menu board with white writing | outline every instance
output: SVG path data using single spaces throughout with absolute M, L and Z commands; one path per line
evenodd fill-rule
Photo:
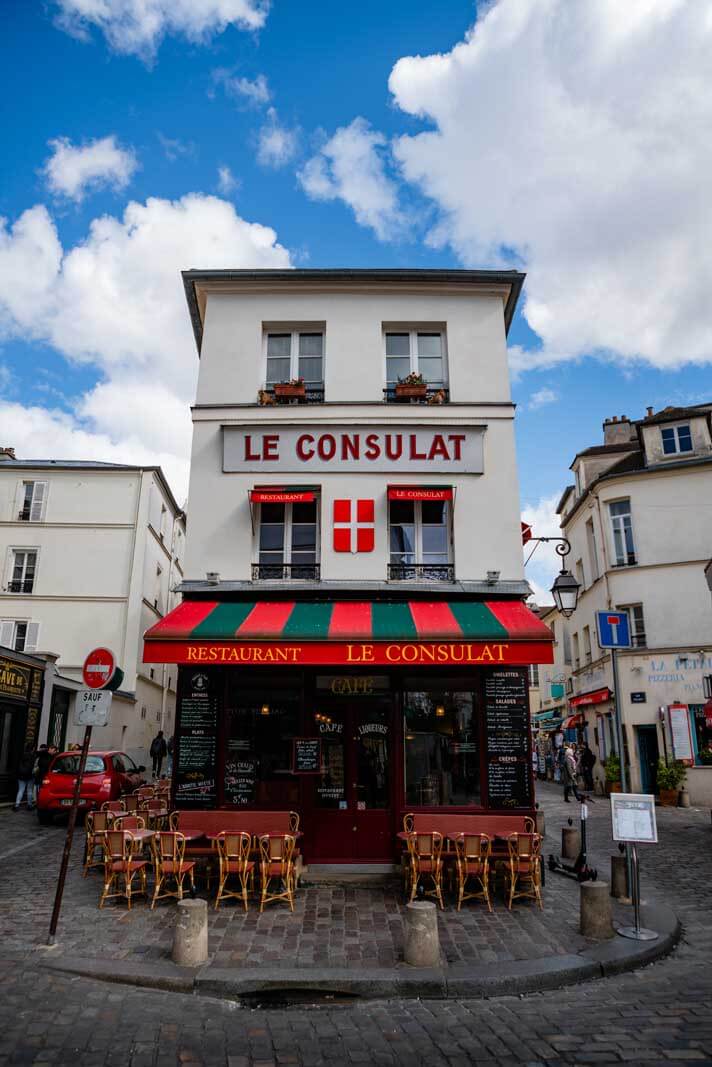
M 693 757 L 689 715 L 688 705 L 680 704 L 671 704 L 668 709 L 674 759 L 690 764 L 694 762 Z
M 294 745 L 293 772 L 299 774 L 319 774 L 321 770 L 321 742 L 319 738 L 295 738 Z
M 213 684 L 208 673 L 200 671 L 188 672 L 184 679 L 179 704 L 178 715 L 179 721 L 177 762 L 175 770 L 175 799 L 177 807 L 194 808 L 213 808 L 216 802 L 216 758 L 217 702 L 212 688 Z
M 226 804 L 247 805 L 255 803 L 257 772 L 257 765 L 255 759 L 243 756 L 237 749 L 236 751 L 228 751 L 225 764 L 224 785 L 224 799 Z
M 614 841 L 656 843 L 658 839 L 655 809 L 655 796 L 646 794 L 617 794 L 611 793 L 612 836 Z
M 519 668 L 503 668 L 486 672 L 484 684 L 485 731 L 486 736 L 488 804 L 490 808 L 528 808 L 532 806 L 531 771 L 529 756 L 529 713 L 527 672 Z

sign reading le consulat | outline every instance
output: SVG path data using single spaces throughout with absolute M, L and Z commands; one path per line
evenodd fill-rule
M 265 428 L 264 424 L 223 426 L 223 471 L 240 473 L 273 471 L 278 472 L 374 472 L 483 473 L 483 428 L 478 426 L 436 425 L 414 429 L 372 424 L 357 425 L 284 426 Z

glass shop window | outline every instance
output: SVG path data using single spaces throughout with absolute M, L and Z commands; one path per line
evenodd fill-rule
M 689 709 L 696 746 L 696 765 L 712 766 L 712 716 L 707 716 L 704 704 L 690 704 Z
M 478 805 L 481 801 L 480 772 L 480 719 L 472 691 L 424 689 L 404 692 L 405 802 L 411 806 L 461 806 Z
M 297 804 L 299 793 L 297 781 L 292 774 L 293 740 L 298 735 L 299 715 L 299 698 L 283 691 L 240 689 L 228 701 L 225 746 L 224 802 L 231 805 L 261 808 L 292 808 Z

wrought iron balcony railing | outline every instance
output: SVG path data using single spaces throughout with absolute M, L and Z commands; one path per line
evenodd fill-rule
M 274 563 L 258 563 L 252 565 L 252 581 L 307 580 L 318 581 L 320 577 L 320 564 L 294 563 L 290 564 Z
M 388 564 L 388 580 L 404 581 L 452 582 L 455 578 L 454 564 Z
M 276 405 L 297 404 L 315 404 L 324 402 L 325 390 L 323 385 L 307 385 L 303 395 L 277 395 L 273 387 L 267 387 L 263 392 L 273 399 L 270 401 Z
M 424 394 L 420 396 L 404 395 L 398 395 L 397 390 L 395 385 L 384 388 L 384 400 L 389 403 L 416 404 L 425 404 L 434 405 L 449 402 L 449 388 L 438 386 L 427 386 Z
M 21 593 L 30 594 L 33 590 L 34 578 L 29 578 L 27 579 L 13 579 L 8 582 L 7 591 L 11 593 Z

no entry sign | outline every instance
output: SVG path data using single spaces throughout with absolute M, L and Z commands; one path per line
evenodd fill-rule
M 111 681 L 116 671 L 116 660 L 114 654 L 108 648 L 100 647 L 91 651 L 86 658 L 83 667 L 83 681 L 87 688 L 96 690 L 105 688 Z

